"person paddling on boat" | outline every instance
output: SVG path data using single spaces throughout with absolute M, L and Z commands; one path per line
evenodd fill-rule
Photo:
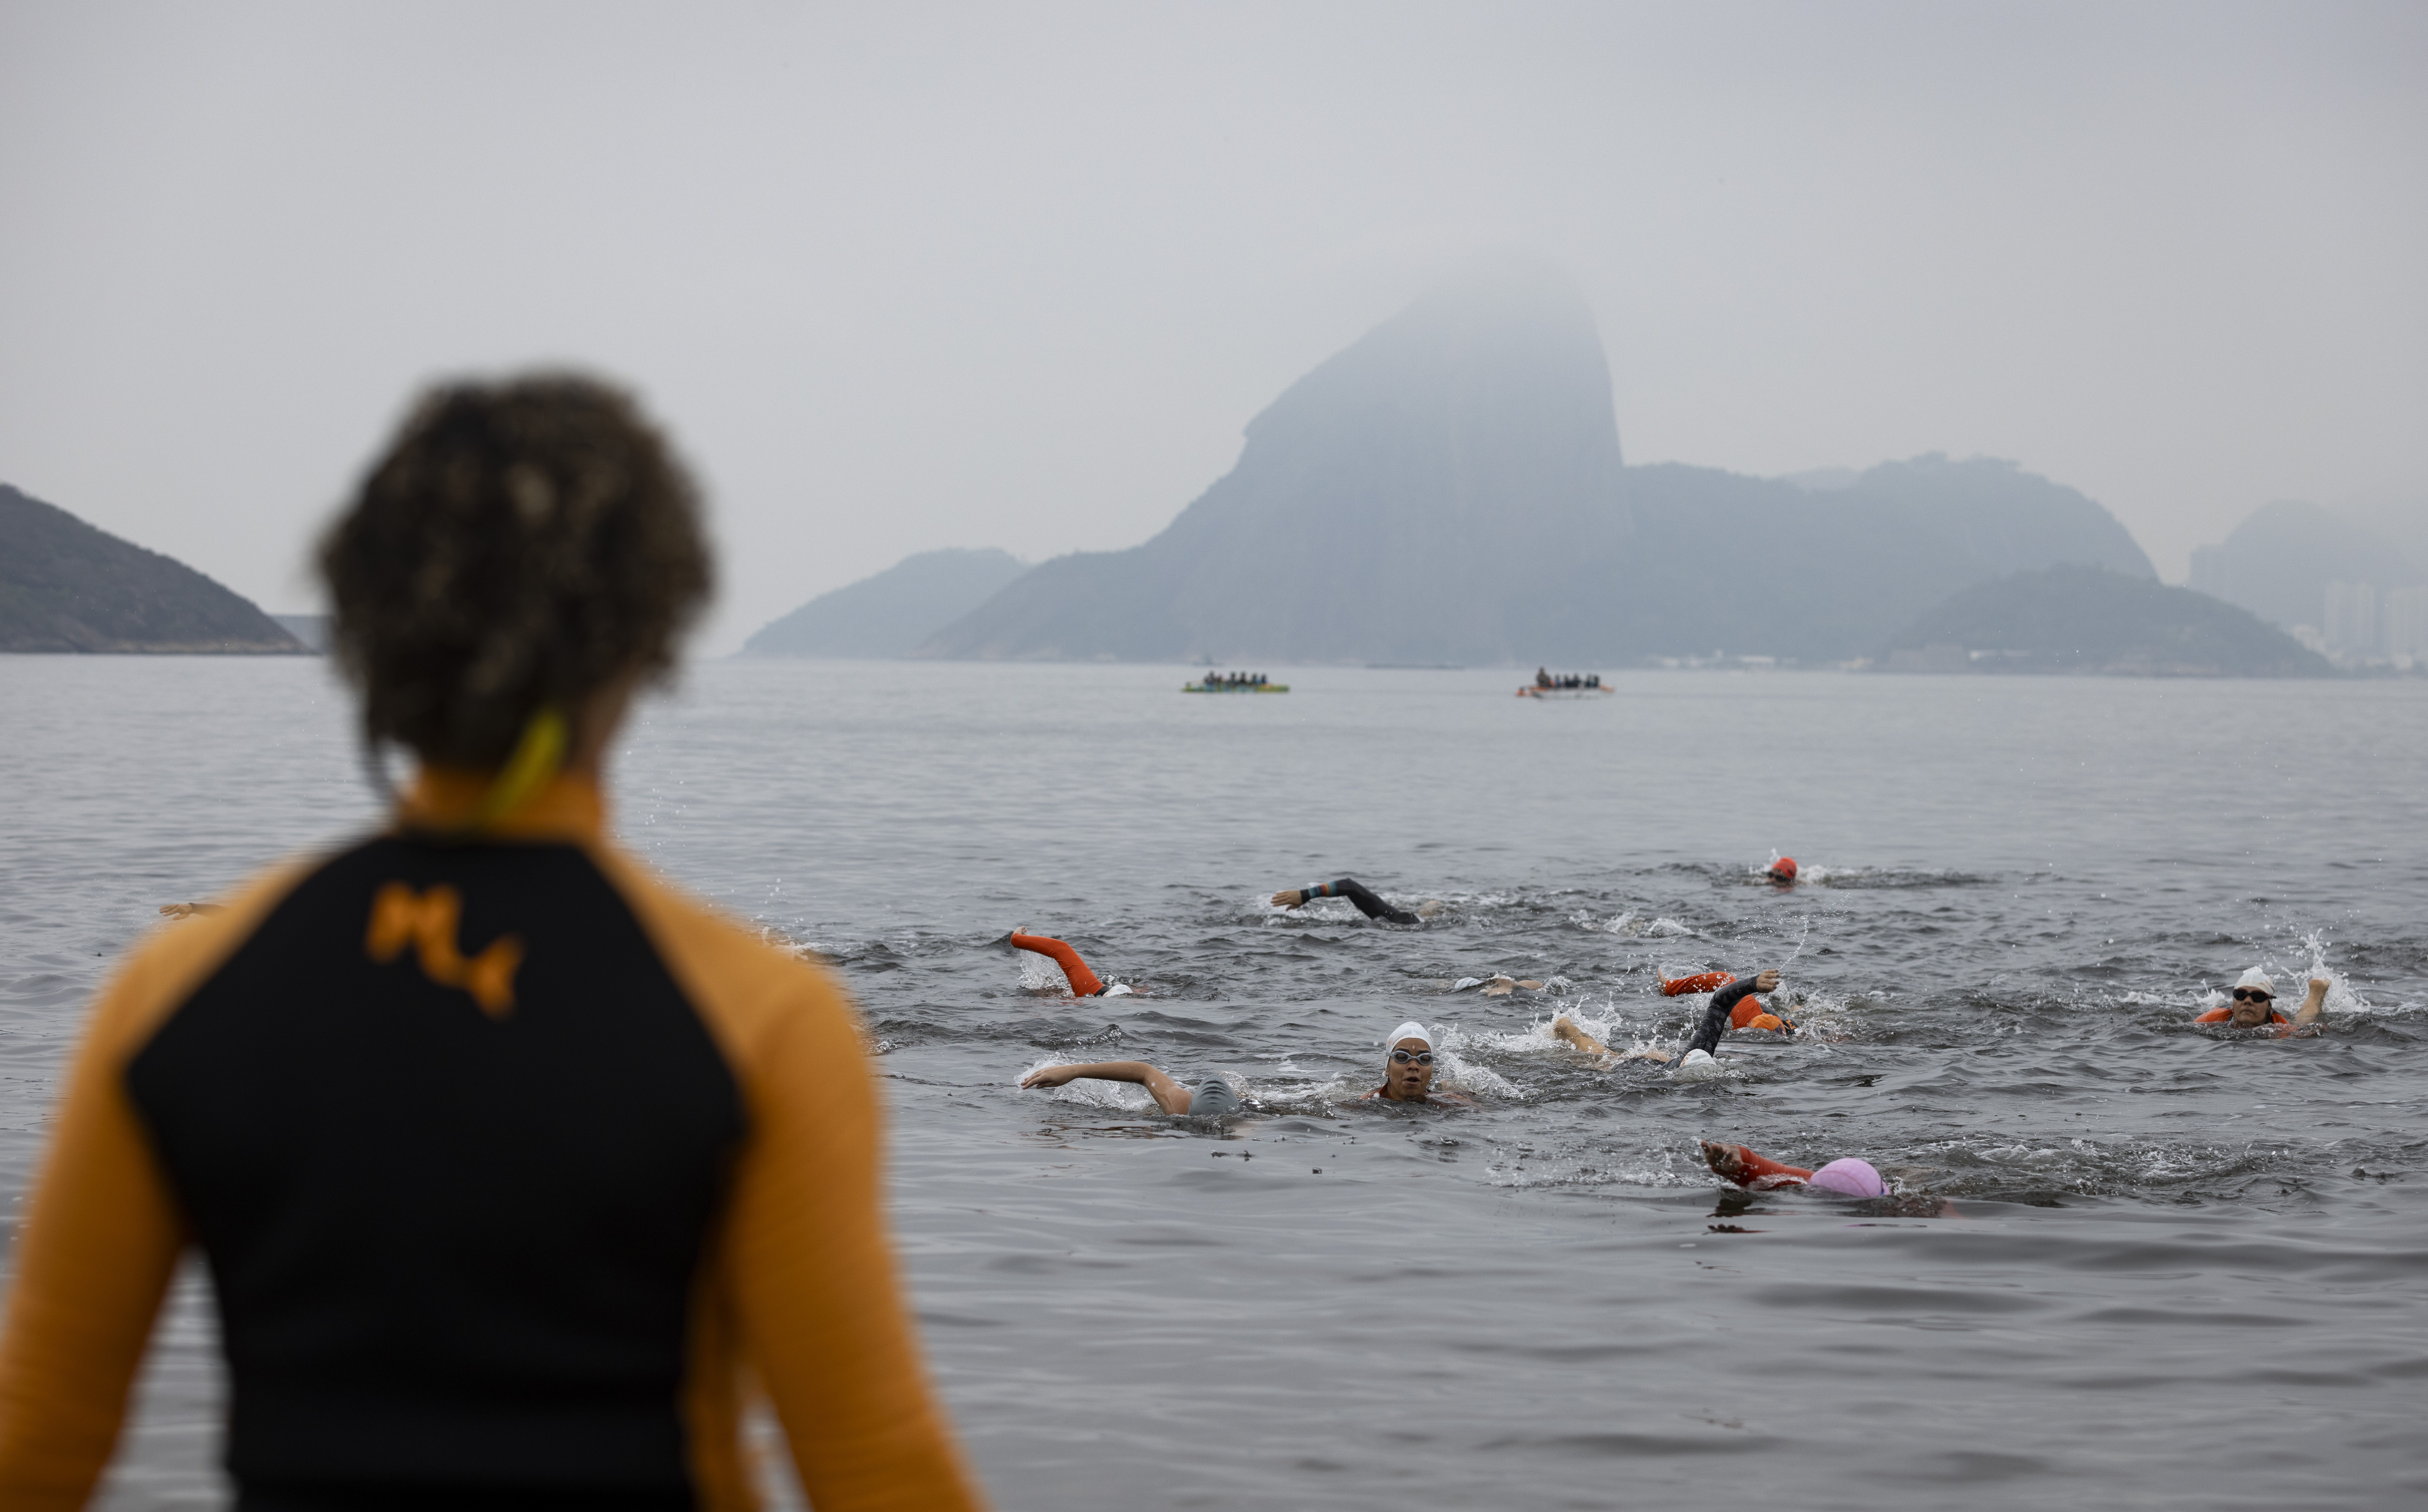
M 2332 984 L 2327 978 L 2309 978 L 2307 995 L 2294 1017 L 2289 1020 L 2273 1010 L 2273 980 L 2256 965 L 2243 972 L 2231 994 L 2231 1002 L 2210 1010 L 2197 1016 L 2193 1023 L 2227 1027 L 2239 1029 L 2276 1027 L 2275 1038 L 2288 1038 L 2306 1030 L 2314 1032 L 2322 1020 L 2325 996 Z
M 1028 934 L 1015 928 L 1004 940 L 1014 948 L 1045 956 L 1054 961 L 1062 968 L 1074 997 L 1130 994 L 1136 990 L 1125 985 L 1105 983 L 1091 971 L 1074 946 L 1058 939 Z
M 1439 900 L 1427 900 L 1412 912 L 1389 904 L 1353 879 L 1342 878 L 1331 882 L 1312 883 L 1304 888 L 1278 892 L 1270 898 L 1272 906 L 1293 911 L 1319 897 L 1339 896 L 1347 899 L 1369 919 L 1378 918 L 1398 925 L 1415 925 L 1439 912 L 1444 906 Z

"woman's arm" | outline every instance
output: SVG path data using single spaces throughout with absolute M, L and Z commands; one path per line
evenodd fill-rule
M 1146 1086 L 1161 1111 L 1170 1114 L 1187 1114 L 1192 1103 L 1192 1093 L 1157 1067 L 1139 1061 L 1116 1061 L 1044 1067 L 1028 1074 L 1021 1082 L 1023 1088 L 1047 1088 L 1060 1086 L 1075 1079 L 1101 1079 Z
M 1704 1021 L 1687 1049 L 1701 1049 L 1708 1055 L 1714 1051 L 1722 1033 L 1729 1024 L 1731 1011 L 1742 998 L 1753 993 L 1767 994 L 1776 990 L 1780 980 L 1780 973 L 1775 969 L 1766 969 L 1751 980 L 1731 982 L 1715 993 L 1707 1009 Z
M 701 1307 L 697 1431 L 730 1440 L 740 1375 L 711 1345 L 728 1335 L 765 1390 L 786 1433 L 802 1490 L 820 1512 L 975 1512 L 984 1504 L 927 1383 L 886 1222 L 878 1093 L 855 1026 L 829 993 L 812 990 L 807 1010 L 788 1021 L 755 1026 L 746 1063 L 752 1131 L 735 1173 L 726 1225 L 712 1252 L 730 1278 L 730 1303 Z M 702 1505 L 750 1505 L 746 1488 L 710 1484 Z M 695 1451 L 696 1474 L 709 1456 Z
M 2324 1002 L 2332 981 L 2323 978 L 2312 978 L 2308 983 L 2307 996 L 2292 1021 L 2296 1027 L 2316 1023 L 2322 1018 Z
M 83 1507 L 114 1446 L 131 1386 L 184 1241 L 182 1219 L 122 1081 L 133 1005 L 151 995 L 140 961 L 106 997 L 73 1071 L 25 1220 L 18 1231 L 5 1339 L 0 1340 L 0 1507 L 70 1509 Z
M 1671 1059 L 1667 1054 L 1651 1050 L 1614 1051 L 1589 1034 L 1565 1014 L 1554 1019 L 1550 1031 L 1555 1037 L 1586 1053 L 1616 1060 L 1641 1059 L 1666 1061 Z

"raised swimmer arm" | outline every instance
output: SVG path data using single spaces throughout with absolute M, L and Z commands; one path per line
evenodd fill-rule
M 1338 896 L 1348 899 L 1368 918 L 1380 918 L 1395 924 L 1413 925 L 1421 922 L 1420 914 L 1398 909 L 1386 903 L 1353 879 L 1343 878 L 1332 882 L 1310 884 L 1304 888 L 1275 893 L 1271 900 L 1273 906 L 1295 910 L 1317 897 Z
M 1779 985 L 1780 974 L 1776 968 L 1764 970 L 1752 979 L 1730 983 L 1714 993 L 1707 1009 L 1705 1018 L 1689 1045 L 1687 1054 L 1698 1049 L 1709 1055 L 1714 1051 L 1722 1034 L 1730 1025 L 1731 1012 L 1738 1002 L 1749 994 L 1774 992 Z
M 1142 1061 L 1116 1061 L 1044 1067 L 1025 1075 L 1020 1084 L 1024 1089 L 1058 1087 L 1075 1079 L 1089 1078 L 1129 1083 L 1145 1086 L 1162 1112 L 1176 1115 L 1189 1114 L 1194 1099 L 1191 1093 L 1160 1070 Z
M 2332 984 L 2328 978 L 2313 978 L 2308 980 L 2306 997 L 2291 1022 L 2296 1029 L 2320 1023 L 2323 1016 L 2323 1007 L 2326 995 Z
M 1006 937 L 1007 943 L 1019 949 L 1043 955 L 1055 961 L 1063 970 L 1074 997 L 1103 995 L 1107 988 L 1093 973 L 1073 946 L 1058 939 L 1026 934 L 1015 929 Z

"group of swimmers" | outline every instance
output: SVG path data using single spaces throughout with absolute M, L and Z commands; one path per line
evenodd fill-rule
M 1743 981 L 1727 971 L 1709 971 L 1659 981 L 1665 997 L 1710 993 L 1703 1015 L 1682 1055 L 1644 1047 L 1616 1052 L 1565 1013 L 1554 1015 L 1550 1036 L 1607 1064 L 1637 1060 L 1670 1064 L 1687 1080 L 1718 1073 L 1714 1053 L 1723 1035 L 1734 1031 L 1782 1039 L 1795 1037 L 1797 1028 L 1777 997 L 1780 970 L 1768 966 Z M 1810 1170 L 1773 1159 L 1741 1144 L 1704 1140 L 1701 1156 L 1714 1174 L 1741 1188 L 1757 1191 L 1798 1186 L 1862 1199 L 1887 1196 L 1887 1182 L 1868 1161 L 1848 1156 Z M 1242 1112 L 1241 1097 L 1228 1080 L 1217 1076 L 1189 1088 L 1147 1061 L 1126 1060 L 1042 1067 L 1022 1077 L 1023 1089 L 1051 1089 L 1083 1078 L 1143 1085 L 1161 1112 L 1174 1116 L 1221 1117 Z M 2319 1032 L 2330 979 L 2310 978 L 2306 997 L 2290 1019 L 2275 1010 L 2274 980 L 2256 965 L 2242 974 L 2226 1003 L 2198 1014 L 2193 1023 L 2239 1029 L 2272 1029 L 2276 1039 Z M 1473 1098 L 1435 1085 L 1435 1050 L 1431 1030 L 1411 1020 L 1386 1037 L 1381 1084 L 1362 1093 L 1360 1099 L 1472 1107 Z M 1293 911 L 1319 897 L 1344 897 L 1366 917 L 1401 925 L 1419 925 L 1444 907 L 1431 899 L 1413 912 L 1394 907 L 1350 877 L 1272 894 L 1271 905 Z M 1013 947 L 1048 956 L 1061 966 L 1075 996 L 1097 996 L 1112 992 L 1067 942 L 1015 930 L 1007 939 Z M 1797 863 L 1783 856 L 1761 874 L 1776 883 L 1794 884 Z
M 1549 673 L 1547 667 L 1538 667 L 1534 685 L 1539 689 L 1564 689 L 1600 688 L 1601 680 L 1599 674 L 1566 674 L 1555 676 Z

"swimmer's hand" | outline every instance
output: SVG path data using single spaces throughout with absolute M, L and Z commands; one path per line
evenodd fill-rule
M 182 902 L 162 905 L 157 909 L 160 915 L 171 918 L 178 918 L 217 913 L 224 911 L 223 905 L 196 902 Z
M 1270 901 L 1272 906 L 1288 909 L 1296 909 L 1304 905 L 1306 900 L 1305 894 L 1300 890 L 1286 890 L 1273 894 Z
M 1780 972 L 1775 968 L 1763 970 L 1755 978 L 1754 991 L 1758 994 L 1768 994 L 1778 988 L 1780 978 Z
M 1077 1065 L 1059 1065 L 1041 1068 L 1021 1078 L 1020 1086 L 1025 1089 L 1058 1087 L 1078 1078 L 1080 1073 L 1087 1068 Z

